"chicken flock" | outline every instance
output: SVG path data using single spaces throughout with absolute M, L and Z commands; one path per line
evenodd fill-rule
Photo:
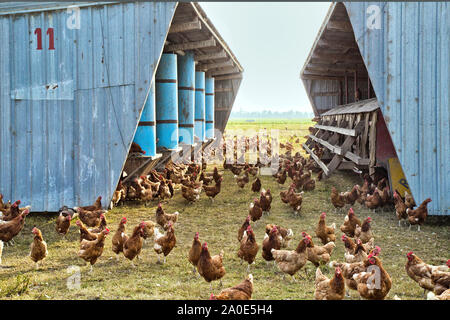
M 291 281 L 305 280 L 300 271 L 308 262 L 316 266 L 314 298 L 318 300 L 340 300 L 349 295 L 349 289 L 356 292 L 364 299 L 384 299 L 391 289 L 393 280 L 383 266 L 381 256 L 382 249 L 376 243 L 376 236 L 371 230 L 372 217 L 360 221 L 354 208 L 355 202 L 372 211 L 393 206 L 400 225 L 403 220 L 419 228 L 426 221 L 428 198 L 417 207 L 412 198 L 407 192 L 404 199 L 395 190 L 392 197 L 386 177 L 374 178 L 366 174 L 361 176 L 364 182 L 348 191 L 339 192 L 334 186 L 331 190 L 330 201 L 336 210 L 347 212 L 338 231 L 336 224 L 327 225 L 325 212 L 319 213 L 314 236 L 302 231 L 294 250 L 288 248 L 295 235 L 291 229 L 275 224 L 266 224 L 262 243 L 257 243 L 254 228 L 264 217 L 272 214 L 271 204 L 274 196 L 269 188 L 265 189 L 259 176 L 261 168 L 266 165 L 259 160 L 254 164 L 249 164 L 242 155 L 249 151 L 263 151 L 272 160 L 277 157 L 279 161 L 278 168 L 272 168 L 272 176 L 281 188 L 288 187 L 279 193 L 279 198 L 297 216 L 302 214 L 302 204 L 307 194 L 315 189 L 316 179 L 321 181 L 323 172 L 312 158 L 305 158 L 298 152 L 293 155 L 293 143 L 279 144 L 286 153 L 272 156 L 271 143 L 260 141 L 258 135 L 253 142 L 249 137 L 242 137 L 241 151 L 234 144 L 233 164 L 225 159 L 222 169 L 231 171 L 238 190 L 244 189 L 248 184 L 255 195 L 241 226 L 236 226 L 237 235 L 236 254 L 247 267 L 247 276 L 234 287 L 224 289 L 217 294 L 211 293 L 209 298 L 215 300 L 250 300 L 253 292 L 253 277 L 250 269 L 258 257 L 258 252 L 268 265 L 291 277 Z M 111 206 L 119 206 L 129 201 L 139 201 L 146 206 L 157 201 L 154 220 L 145 219 L 127 230 L 127 218 L 123 217 L 117 226 L 110 226 L 106 219 L 108 211 L 103 209 L 102 197 L 98 197 L 92 205 L 72 208 L 62 207 L 55 220 L 55 231 L 64 238 L 74 221 L 80 233 L 78 257 L 92 268 L 102 255 L 106 241 L 111 241 L 112 249 L 118 260 L 122 254 L 134 269 L 145 243 L 151 240 L 159 263 L 167 263 L 166 259 L 177 244 L 176 232 L 180 213 L 166 213 L 163 206 L 179 191 L 188 205 L 199 200 L 203 192 L 212 202 L 221 192 L 223 177 L 217 166 L 210 172 L 206 172 L 207 163 L 178 164 L 168 161 L 163 171 L 151 170 L 148 175 L 126 179 L 122 177 L 113 196 Z M 428 299 L 450 299 L 450 259 L 446 265 L 434 266 L 426 263 L 411 251 L 406 256 L 406 272 L 427 294 Z M 194 273 L 208 282 L 212 291 L 212 281 L 220 281 L 227 274 L 223 262 L 227 258 L 224 251 L 213 248 L 215 255 L 211 255 L 207 241 L 201 241 L 199 232 L 195 230 L 190 251 L 185 253 Z M 19 208 L 20 200 L 13 203 L 4 201 L 0 194 L 0 266 L 4 243 L 11 245 L 24 226 L 30 207 Z M 49 255 L 42 231 L 35 227 L 31 230 L 34 238 L 31 244 L 30 258 L 37 267 Z M 337 245 L 342 245 L 345 252 L 343 258 L 332 257 Z M 325 268 L 333 268 L 332 276 L 328 277 L 322 273 Z M 222 147 L 225 155 L 230 146 L 225 141 Z M 319 155 L 324 151 L 316 147 L 314 152 Z

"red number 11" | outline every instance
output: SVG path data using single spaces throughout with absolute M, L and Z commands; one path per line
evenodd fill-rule
M 54 28 L 48 28 L 47 33 L 45 34 L 49 35 L 49 50 L 55 50 L 54 43 Z M 34 34 L 37 35 L 37 50 L 42 50 L 42 32 L 41 28 L 36 28 Z

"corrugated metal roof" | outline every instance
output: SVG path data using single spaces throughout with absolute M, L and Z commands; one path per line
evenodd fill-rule
M 420 202 L 429 197 L 433 200 L 429 205 L 430 213 L 437 215 L 450 215 L 450 198 L 447 194 L 450 190 L 450 107 L 449 103 L 450 91 L 450 3 L 446 2 L 345 2 L 346 6 L 360 51 L 366 65 L 382 111 L 399 159 L 416 202 Z M 371 22 L 375 11 L 369 9 L 369 6 L 377 6 L 380 12 L 381 29 L 371 29 L 367 27 Z
M 2 77 L 0 84 L 0 189 L 6 199 L 21 199 L 24 205 L 32 204 L 32 211 L 57 211 L 62 204 L 70 206 L 90 204 L 99 194 L 104 198 L 104 205 L 108 205 L 116 186 L 140 117 L 176 6 L 175 2 L 135 2 L 81 8 L 81 29 L 68 29 L 66 23 L 68 15 L 65 10 L 43 11 L 39 14 L 5 15 L 0 16 L 0 73 Z M 55 50 L 48 50 L 49 38 L 46 33 L 51 26 L 54 30 L 55 40 Z M 43 50 L 37 50 L 35 28 L 42 29 Z
M 347 105 L 343 105 L 332 109 L 322 114 L 322 116 L 345 114 L 364 113 L 373 111 L 379 108 L 379 105 L 377 99 L 371 99 L 369 100 L 364 100 L 357 102 L 352 103 Z

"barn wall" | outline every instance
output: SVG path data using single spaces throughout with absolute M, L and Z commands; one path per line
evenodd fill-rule
M 32 211 L 56 211 L 64 204 L 70 206 L 90 204 L 100 194 L 103 198 L 103 204 L 107 206 L 117 183 L 139 120 L 176 6 L 175 2 L 138 2 L 104 5 L 81 7 L 81 29 L 67 29 L 66 22 L 68 15 L 65 9 L 34 12 L 23 14 L 5 14 L 5 7 L 0 13 L 0 76 L 0 191 L 6 199 L 20 199 L 24 205 L 32 204 Z M 49 26 L 55 29 L 55 50 L 48 50 L 48 37 L 46 33 Z M 35 28 L 41 28 L 43 50 L 37 50 Z
M 449 94 L 450 82 L 449 78 L 450 60 L 450 4 L 446 2 L 424 2 L 420 3 L 410 2 L 345 2 L 357 42 L 367 68 L 386 123 L 402 167 L 416 202 L 420 203 L 429 196 L 433 199 L 429 205 L 430 213 L 436 215 L 450 215 L 450 199 L 447 194 L 450 189 L 450 133 Z M 367 28 L 367 21 L 372 14 L 367 8 L 374 5 L 380 8 L 381 29 L 371 29 Z

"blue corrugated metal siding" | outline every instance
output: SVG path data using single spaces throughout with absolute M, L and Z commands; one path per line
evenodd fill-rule
M 416 202 L 420 203 L 429 196 L 432 200 L 429 212 L 435 215 L 450 215 L 450 199 L 448 195 L 450 188 L 450 131 L 449 127 L 450 117 L 449 110 L 450 74 L 450 4 L 445 2 L 425 2 L 421 3 L 409 2 L 377 2 L 349 2 L 345 4 L 355 33 L 355 37 L 364 60 L 400 161 Z M 381 10 L 381 29 L 367 29 L 366 22 L 369 16 L 366 9 L 371 5 L 377 5 Z
M 0 89 L 0 191 L 6 199 L 20 199 L 24 205 L 32 204 L 32 211 L 56 211 L 64 204 L 71 206 L 90 204 L 99 194 L 104 198 L 104 205 L 108 205 L 118 180 L 139 120 L 176 6 L 175 2 L 135 2 L 81 8 L 81 30 L 67 29 L 66 22 L 68 15 L 65 10 L 44 11 L 32 13 L 0 16 L 0 72 L 1 76 Z M 55 50 L 48 50 L 48 38 L 45 33 L 50 26 L 55 30 Z M 36 37 L 33 31 L 39 26 L 42 30 L 43 50 L 36 50 Z M 44 86 L 59 84 L 52 94 Z

